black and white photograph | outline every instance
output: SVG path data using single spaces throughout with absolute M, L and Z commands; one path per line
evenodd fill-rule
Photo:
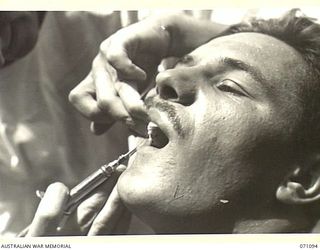
M 77 236 L 114 236 L 250 234 L 319 234 L 320 228 L 320 8 L 302 6 L 281 8 L 230 8 L 194 9 L 155 9 L 75 11 L 34 10 L 30 11 L 0 11 L 0 237 L 13 238 Z

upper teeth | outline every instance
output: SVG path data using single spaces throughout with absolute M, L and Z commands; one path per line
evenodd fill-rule
M 158 125 L 153 122 L 149 122 L 147 128 L 149 139 L 152 139 L 152 134 L 157 127 L 158 129 Z
M 147 126 L 147 130 L 149 137 L 151 136 L 154 129 L 158 128 L 158 125 L 153 122 L 149 122 Z
M 152 123 L 154 122 L 149 122 L 147 126 L 147 131 L 149 139 L 149 143 L 151 146 L 153 137 L 154 134 L 154 130 L 159 127 L 156 125 L 158 124 Z

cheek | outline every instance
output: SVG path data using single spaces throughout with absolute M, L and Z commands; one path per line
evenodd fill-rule
M 187 149 L 182 153 L 183 157 L 178 157 L 178 165 L 183 165 L 183 168 L 178 168 L 175 181 L 176 187 L 175 193 L 180 195 L 173 195 L 179 197 L 179 199 L 175 199 L 170 203 L 171 209 L 177 208 L 180 214 L 192 212 L 193 213 L 201 212 L 202 213 L 215 213 L 222 210 L 234 208 L 235 206 L 240 208 L 240 200 L 249 200 L 249 197 L 254 196 L 250 190 L 253 186 L 257 188 L 258 180 L 264 178 L 251 168 L 240 158 L 232 152 L 221 150 L 215 139 L 211 142 L 208 140 L 204 142 L 202 146 L 197 148 Z
M 262 190 L 265 186 L 269 187 L 272 186 L 276 187 L 283 175 L 285 162 L 288 157 L 287 152 L 287 143 L 279 144 L 279 138 L 283 137 L 283 127 L 272 121 L 275 120 L 270 112 L 248 105 L 244 108 L 226 103 L 221 104 L 215 102 L 215 105 L 206 107 L 206 114 L 195 121 L 195 129 L 191 140 L 186 145 L 183 155 L 178 161 L 188 166 L 193 176 L 190 180 L 196 190 L 202 190 L 197 197 L 204 200 L 210 198 L 218 201 L 225 196 L 230 198 L 231 194 L 247 190 L 253 187 Z M 272 193 L 273 188 L 268 188 L 267 192 Z M 201 194 L 207 194 L 203 198 Z

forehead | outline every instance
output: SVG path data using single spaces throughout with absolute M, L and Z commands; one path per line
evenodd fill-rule
M 279 40 L 270 36 L 258 33 L 238 33 L 214 39 L 208 43 L 200 47 L 191 54 L 195 64 L 213 64 L 218 60 L 226 57 L 236 59 L 242 61 L 256 69 L 265 79 L 270 86 L 279 90 L 284 87 L 286 91 L 294 91 L 298 89 L 302 82 L 306 79 L 307 73 L 307 65 L 298 51 L 297 52 L 294 48 Z

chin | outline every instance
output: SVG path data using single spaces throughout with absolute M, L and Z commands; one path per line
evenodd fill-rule
M 173 184 L 175 183 L 173 171 L 177 171 L 177 167 L 174 163 L 175 158 L 167 156 L 166 160 L 162 160 L 160 151 L 157 155 L 157 160 L 154 160 L 154 157 L 149 157 L 151 152 L 155 149 L 149 148 L 145 148 L 137 152 L 135 159 L 125 172 L 120 177 L 117 184 L 119 196 L 126 207 L 148 225 L 158 223 L 158 218 L 164 217 L 163 218 L 174 216 L 181 211 L 180 206 L 173 206 L 169 203 L 175 191 L 176 186 Z M 153 222 L 155 219 L 157 222 Z
M 124 205 L 134 214 L 139 218 L 146 224 L 150 226 L 153 224 L 150 220 L 150 218 L 158 217 L 158 214 L 161 213 L 161 206 L 159 206 L 159 191 L 161 194 L 161 190 L 156 190 L 154 187 L 154 183 L 148 181 L 148 178 L 141 177 L 139 173 L 135 173 L 132 171 L 126 170 L 120 177 L 117 184 L 118 193 Z
M 151 149 L 146 149 L 142 152 L 138 152 L 133 162 L 128 168 L 120 177 L 117 184 L 118 188 L 118 192 L 124 204 L 131 208 L 132 207 L 141 207 L 145 206 L 149 203 L 155 203 L 155 200 L 158 200 L 161 195 L 166 187 L 163 183 L 166 183 L 161 174 L 163 171 L 160 170 L 160 166 L 155 164 L 153 160 L 148 157 L 149 153 L 147 152 Z

